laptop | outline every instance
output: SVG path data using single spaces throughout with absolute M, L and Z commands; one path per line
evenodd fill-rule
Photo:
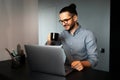
M 27 56 L 28 63 L 30 67 L 30 70 L 34 72 L 39 72 L 51 74 L 63 76 L 66 76 L 72 72 L 74 70 L 69 66 L 65 65 L 66 57 L 65 53 L 62 47 L 63 46 L 56 46 L 40 45 L 24 45 Z

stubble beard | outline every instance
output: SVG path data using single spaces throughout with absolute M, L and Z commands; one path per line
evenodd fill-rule
M 70 32 L 73 28 L 74 30 L 75 24 L 75 23 L 72 25 L 71 25 L 68 31 Z

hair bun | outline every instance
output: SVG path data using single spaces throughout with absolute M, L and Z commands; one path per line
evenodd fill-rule
M 76 5 L 73 3 L 69 5 L 70 8 L 75 9 L 76 9 Z

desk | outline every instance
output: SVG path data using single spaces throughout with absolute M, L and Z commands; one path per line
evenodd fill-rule
M 69 75 L 65 77 L 58 76 L 47 74 L 35 72 L 31 73 L 33 74 L 28 74 L 30 73 L 27 63 L 24 65 L 18 68 L 14 69 L 11 68 L 11 61 L 9 60 L 5 61 L 1 61 L 0 64 L 0 80 L 33 80 L 31 79 L 36 80 L 110 80 L 110 73 L 108 72 L 96 70 L 94 70 L 90 68 L 87 69 L 87 68 L 80 72 L 76 71 L 73 72 Z

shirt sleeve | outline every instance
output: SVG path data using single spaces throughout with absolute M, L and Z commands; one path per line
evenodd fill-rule
M 88 56 L 88 60 L 91 64 L 93 68 L 94 67 L 97 65 L 98 61 L 98 57 L 97 44 L 97 40 L 93 33 L 91 32 L 89 32 L 86 38 L 86 47 Z

